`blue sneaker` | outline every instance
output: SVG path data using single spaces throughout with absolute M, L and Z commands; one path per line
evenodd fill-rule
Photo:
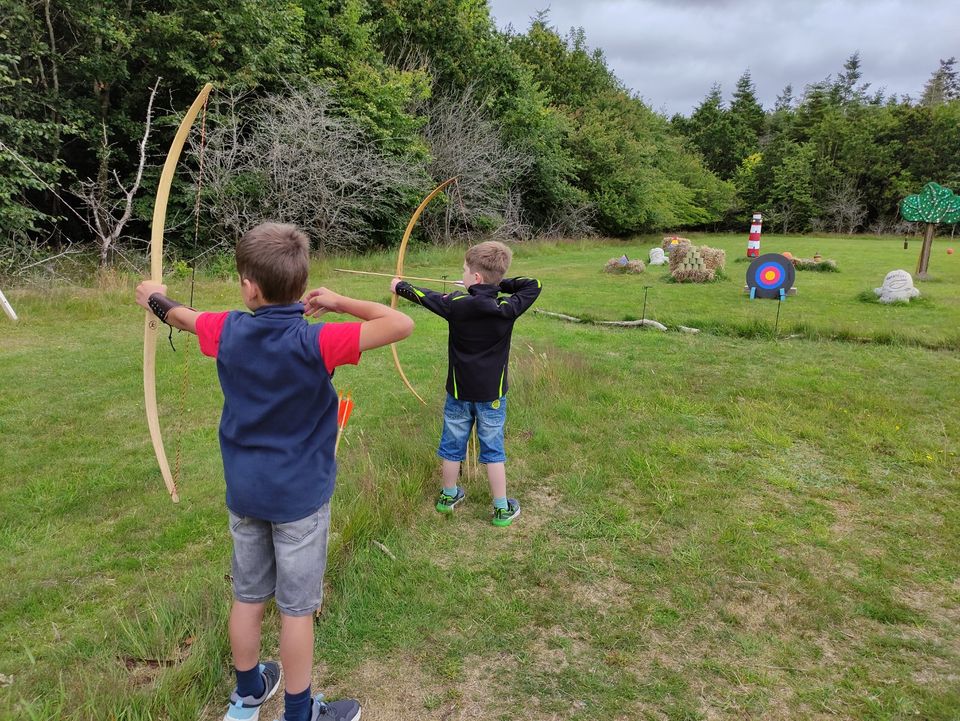
M 441 513 L 452 513 L 455 507 L 465 499 L 465 492 L 462 487 L 458 486 L 457 495 L 452 497 L 441 491 L 436 502 L 436 510 Z
M 359 721 L 362 711 L 359 702 L 353 699 L 347 699 L 326 703 L 323 694 L 318 694 L 314 699 L 312 708 L 311 721 Z
M 238 696 L 236 689 L 232 692 L 228 709 L 222 721 L 256 721 L 259 717 L 260 707 L 275 694 L 279 687 L 282 675 L 279 665 L 271 660 L 259 665 L 260 672 L 264 680 L 264 693 L 259 697 L 246 696 L 242 697 Z

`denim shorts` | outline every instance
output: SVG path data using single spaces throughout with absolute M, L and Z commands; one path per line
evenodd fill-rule
M 459 462 L 465 460 L 469 436 L 475 422 L 480 446 L 479 462 L 484 464 L 505 462 L 504 437 L 504 428 L 506 417 L 506 396 L 490 402 L 476 402 L 455 400 L 449 393 L 445 402 L 443 428 L 437 455 L 444 460 Z
M 289 616 L 303 616 L 311 614 L 320 607 L 322 600 L 323 579 L 326 563 L 330 516 L 330 502 L 303 519 L 286 523 L 277 523 L 229 513 L 229 523 L 233 544 L 232 567 L 234 596 L 237 600 L 248 603 L 261 603 L 275 596 L 277 605 L 282 613 Z

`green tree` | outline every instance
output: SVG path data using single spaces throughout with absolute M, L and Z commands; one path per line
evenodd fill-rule
M 278 0 L 234 3 L 223 0 L 170 0 L 137 7 L 130 3 L 104 3 L 98 0 L 51 0 L 28 5 L 4 0 L 3 27 L 17 28 L 11 36 L 21 47 L 17 76 L 36 93 L 34 101 L 20 103 L 16 112 L 20 128 L 43 127 L 44 147 L 25 147 L 22 155 L 35 163 L 61 162 L 75 181 L 92 180 L 103 189 L 113 186 L 115 173 L 125 185 L 137 166 L 137 143 L 142 135 L 144 114 L 150 90 L 159 75 L 164 77 L 162 94 L 177 113 L 194 98 L 200 86 L 210 79 L 224 85 L 241 84 L 249 88 L 278 83 L 301 72 L 302 13 L 297 6 Z M 59 181 L 57 195 L 41 196 L 37 211 L 64 217 L 57 230 L 70 240 L 86 238 L 87 226 L 77 220 L 76 201 Z M 150 157 L 162 157 L 169 140 L 167 130 L 174 119 L 160 112 L 151 139 Z M 144 199 L 138 204 L 142 219 L 149 211 L 149 195 L 159 170 L 154 169 L 143 185 Z M 172 210 L 185 206 L 175 192 Z M 58 204 L 63 198 L 70 207 Z
M 504 142 L 532 161 L 519 187 L 527 216 L 535 227 L 541 228 L 552 224 L 586 202 L 586 195 L 574 185 L 578 169 L 568 146 L 570 126 L 564 114 L 550 104 L 548 96 L 535 79 L 533 67 L 520 56 L 527 43 L 527 36 L 497 33 L 486 4 L 481 0 L 397 0 L 373 6 L 371 12 L 381 50 L 392 65 L 428 70 L 431 80 L 431 92 L 446 96 L 470 90 L 500 127 Z
M 802 145 L 790 144 L 785 150 L 782 163 L 773 170 L 773 181 L 770 194 L 767 200 L 766 214 L 772 216 L 781 227 L 784 234 L 792 230 L 802 230 L 809 227 L 811 219 L 819 210 L 814 197 L 814 166 L 817 154 L 816 148 L 811 142 Z
M 745 158 L 759 150 L 761 136 L 764 130 L 766 117 L 762 107 L 758 101 L 749 70 L 745 70 L 738 80 L 728 113 L 728 118 L 732 139 L 731 160 L 736 166 L 730 176 L 731 178 Z
M 933 74 L 924 87 L 920 103 L 925 106 L 932 107 L 954 100 L 960 99 L 960 77 L 955 67 L 957 61 L 954 56 L 946 60 L 941 59 L 939 68 Z
M 866 100 L 866 92 L 869 87 L 869 83 L 857 85 L 863 76 L 859 51 L 855 51 L 845 62 L 843 68 L 832 85 L 831 91 L 833 102 L 837 105 L 841 106 L 860 105 Z
M 531 65 L 547 93 L 550 104 L 559 107 L 567 119 L 570 129 L 567 146 L 578 168 L 577 187 L 585 191 L 594 206 L 598 229 L 605 233 L 619 235 L 656 228 L 681 225 L 698 225 L 718 220 L 729 205 L 733 195 L 732 187 L 713 176 L 674 134 L 669 124 L 637 98 L 630 95 L 610 70 L 602 53 L 588 49 L 582 30 L 574 30 L 564 38 L 547 25 L 543 16 L 533 22 L 527 36 L 517 39 L 518 54 Z
M 794 102 L 793 93 L 793 88 L 792 84 L 787 84 L 775 100 L 774 112 L 787 112 L 793 109 Z
M 723 106 L 721 86 L 715 83 L 705 98 L 695 109 L 686 125 L 685 130 L 693 145 L 698 149 L 704 160 L 705 165 L 722 179 L 729 179 L 733 177 L 737 166 L 738 143 L 737 132 L 731 123 L 729 115 Z
M 732 99 L 729 112 L 732 118 L 749 134 L 750 144 L 755 146 L 764 129 L 765 121 L 765 113 L 756 96 L 756 90 L 751 77 L 750 71 L 746 70 L 738 80 Z
M 320 81 L 331 86 L 343 109 L 365 129 L 369 135 L 391 153 L 414 160 L 425 160 L 426 152 L 417 134 L 425 119 L 417 115 L 417 109 L 430 96 L 432 79 L 424 66 L 404 69 L 388 62 L 381 47 L 377 20 L 364 0 L 301 0 L 305 18 L 306 45 L 304 51 L 310 70 L 308 76 L 312 81 Z
M 59 78 L 50 62 L 50 54 L 35 18 L 24 4 L 9 0 L 1 0 L 0 5 L 0 95 L 0 272 L 9 271 L 32 257 L 34 250 L 31 237 L 49 234 L 59 211 L 52 190 L 68 175 L 68 170 L 60 156 L 60 146 L 63 136 L 70 132 L 70 127 L 56 110 Z

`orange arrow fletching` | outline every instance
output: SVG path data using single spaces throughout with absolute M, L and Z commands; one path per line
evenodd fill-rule
M 345 428 L 349 420 L 350 415 L 354 406 L 352 395 L 349 391 L 345 396 L 342 392 L 339 396 L 338 415 L 338 427 L 341 431 Z
M 348 422 L 354 406 L 354 402 L 352 399 L 352 395 L 348 393 L 345 401 L 344 408 L 343 417 L 342 421 L 341 428 L 345 428 Z

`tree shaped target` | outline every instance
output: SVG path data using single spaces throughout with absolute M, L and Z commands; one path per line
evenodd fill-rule
M 900 206 L 901 215 L 906 220 L 913 222 L 923 222 L 927 224 L 917 268 L 917 278 L 926 279 L 935 227 L 939 223 L 960 223 L 960 198 L 949 189 L 932 182 L 925 185 L 921 193 L 904 198 Z

